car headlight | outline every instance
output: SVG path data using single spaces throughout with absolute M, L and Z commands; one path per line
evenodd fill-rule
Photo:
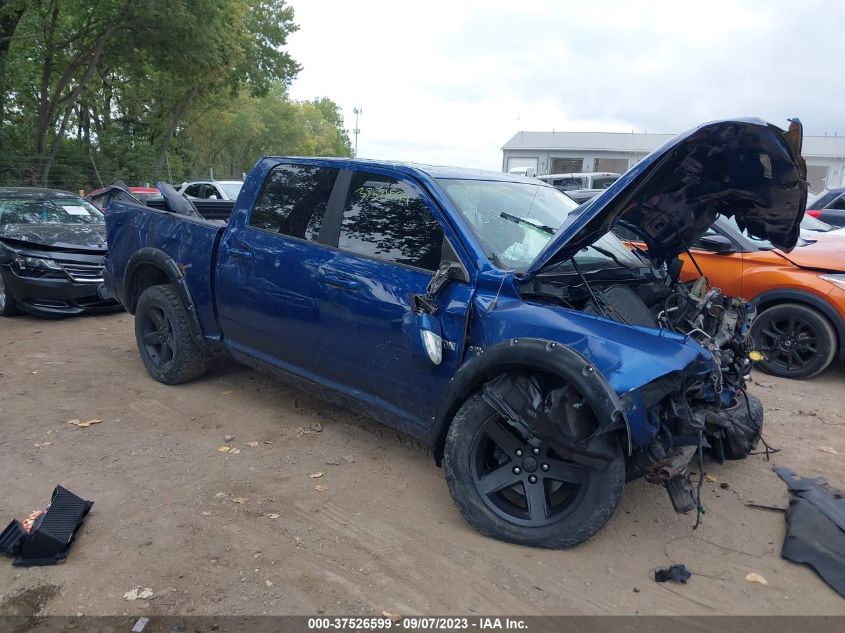
M 820 275 L 820 279 L 825 280 L 837 286 L 842 289 L 845 289 L 845 274 L 823 274 L 825 275 Z
M 28 270 L 26 269 L 45 271 L 57 271 L 62 270 L 60 265 L 55 261 L 51 259 L 32 257 L 17 254 L 15 257 L 15 264 L 22 270 Z

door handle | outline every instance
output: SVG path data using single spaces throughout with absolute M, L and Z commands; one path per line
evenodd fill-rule
M 333 286 L 341 289 L 350 290 L 354 290 L 358 288 L 358 282 L 353 279 L 330 273 L 323 273 L 322 278 L 324 285 Z
M 233 249 L 229 248 L 228 251 L 229 255 L 234 259 L 238 259 L 247 260 L 253 258 L 252 252 L 244 250 L 237 249 Z

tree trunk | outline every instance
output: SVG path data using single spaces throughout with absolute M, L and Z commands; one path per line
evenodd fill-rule
M 188 108 L 198 92 L 198 87 L 193 86 L 178 105 L 171 119 L 163 137 L 159 156 L 155 170 L 155 178 L 158 180 L 166 164 L 167 152 L 170 142 L 180 121 L 185 117 Z

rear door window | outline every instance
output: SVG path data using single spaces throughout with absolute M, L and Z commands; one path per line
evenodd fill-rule
M 393 177 L 357 171 L 352 177 L 342 216 L 338 247 L 348 252 L 433 271 L 440 266 L 444 237 L 442 228 L 426 203 L 409 184 Z
M 297 238 L 316 241 L 319 236 L 329 199 L 338 171 L 337 169 L 313 165 L 293 164 L 281 164 L 272 169 L 249 217 L 249 226 Z

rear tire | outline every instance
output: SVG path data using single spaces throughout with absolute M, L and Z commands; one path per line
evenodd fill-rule
M 20 313 L 16 303 L 5 281 L 3 270 L 0 270 L 0 317 L 8 317 L 16 315 Z
M 476 394 L 466 401 L 456 415 L 448 432 L 444 452 L 444 468 L 451 495 L 462 515 L 479 532 L 497 539 L 528 546 L 558 549 L 572 547 L 585 541 L 601 530 L 614 513 L 620 501 L 625 481 L 625 461 L 618 439 L 610 436 L 616 455 L 604 472 L 566 461 L 547 447 L 533 448 L 515 433 L 499 414 Z
M 837 344 L 836 332 L 830 322 L 818 311 L 805 305 L 794 303 L 787 303 L 774 306 L 763 311 L 755 320 L 752 326 L 751 335 L 757 350 L 763 354 L 764 360 L 757 362 L 757 366 L 763 371 L 776 376 L 795 379 L 809 378 L 818 374 L 828 367 L 835 357 Z
M 200 377 L 206 372 L 211 360 L 208 350 L 197 341 L 192 334 L 189 325 L 188 315 L 173 284 L 148 287 L 141 295 L 137 304 L 135 318 L 135 331 L 137 344 L 141 358 L 150 375 L 159 382 L 170 385 L 186 382 Z

